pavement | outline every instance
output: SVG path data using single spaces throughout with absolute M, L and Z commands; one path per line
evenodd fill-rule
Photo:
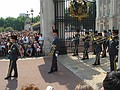
M 80 53 L 79 52 L 79 56 L 72 56 L 72 54 L 59 56 L 59 60 L 58 58 L 59 62 L 60 62 L 71 71 L 77 76 L 85 82 L 92 86 L 95 90 L 100 90 L 100 89 L 102 86 L 103 79 L 104 79 L 108 71 L 109 72 L 110 70 L 109 64 L 110 65 L 109 61 L 109 57 L 103 58 L 101 58 L 101 65 L 97 66 L 93 66 L 92 64 L 94 63 L 95 59 L 95 55 L 92 55 L 92 53 L 89 53 L 89 59 L 84 60 L 80 60 L 82 59 L 82 55 L 84 54 Z
M 99 66 L 92 66 L 92 63 L 93 65 L 95 59 L 95 55 L 92 55 L 92 53 L 89 53 L 89 57 L 90 59 L 85 60 L 81 60 L 82 56 L 82 53 L 79 53 L 79 56 L 72 56 L 72 54 L 64 55 L 59 55 L 58 58 L 58 63 L 59 71 L 52 74 L 48 74 L 47 72 L 48 72 L 51 66 L 51 61 L 52 57 L 46 57 L 48 56 L 43 57 L 33 58 L 27 58 L 19 59 L 18 62 L 18 71 L 19 75 L 18 79 L 6 80 L 4 80 L 5 75 L 6 76 L 9 63 L 9 60 L 7 59 L 1 59 L 0 62 L 0 90 L 20 90 L 22 86 L 28 83 L 33 83 L 39 87 L 40 89 L 41 90 L 45 90 L 48 85 L 52 86 L 56 89 L 54 90 L 74 90 L 75 86 L 79 83 L 85 82 L 92 86 L 95 90 L 100 90 L 100 89 L 102 86 L 102 82 L 106 75 L 106 74 L 109 70 L 109 59 L 108 57 L 104 58 L 101 59 L 101 65 Z

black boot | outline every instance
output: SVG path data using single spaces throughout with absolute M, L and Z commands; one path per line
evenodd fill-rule
M 5 80 L 12 79 L 10 78 L 12 77 L 8 76 L 4 78 Z

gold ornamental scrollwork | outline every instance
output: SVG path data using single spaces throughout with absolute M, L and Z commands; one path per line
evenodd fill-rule
M 76 17 L 80 20 L 81 20 L 88 17 L 89 15 L 88 11 L 89 12 L 88 2 L 84 0 L 74 0 L 70 2 L 70 14 L 72 17 Z

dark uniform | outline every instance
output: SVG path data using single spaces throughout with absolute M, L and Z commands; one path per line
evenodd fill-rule
M 78 31 L 77 34 L 76 33 L 73 39 L 74 45 L 75 43 L 74 54 L 71 56 L 78 56 L 78 51 L 79 41 L 80 35 Z
M 85 32 L 86 35 L 84 39 L 83 37 L 84 45 L 84 49 L 83 56 L 82 60 L 89 59 L 88 52 L 88 48 L 91 46 L 89 45 L 90 37 L 88 36 L 89 34 L 89 32 Z
M 53 50 L 53 54 L 52 55 L 53 55 L 53 58 L 52 58 L 52 65 L 51 65 L 51 68 L 50 71 L 48 72 L 49 74 L 58 71 L 58 66 L 57 66 L 57 57 L 59 53 L 59 48 L 61 47 L 59 46 L 60 43 L 59 43 L 59 39 L 57 35 L 58 30 L 56 29 L 53 30 L 53 33 L 55 33 L 55 36 L 52 43 L 52 47 L 51 48 L 54 48 Z M 55 48 L 54 47 L 55 47 Z
M 11 39 L 14 39 L 16 41 L 12 42 L 11 48 L 10 46 L 10 50 L 8 50 L 8 55 L 9 53 L 8 57 L 10 60 L 10 62 L 7 76 L 5 79 L 11 79 L 9 78 L 13 77 L 17 78 L 18 77 L 17 64 L 16 63 L 18 59 L 19 53 L 18 44 L 16 43 L 17 37 L 18 36 L 11 36 Z M 15 75 L 11 76 L 13 70 L 14 70 L 14 74 Z
M 95 30 L 94 33 L 92 43 L 92 48 L 94 56 L 95 54 L 96 42 L 95 42 L 97 38 L 98 34 L 97 30 L 96 32 Z
M 116 61 L 116 56 L 118 55 L 118 51 L 117 47 L 119 44 L 118 31 L 119 30 L 113 30 L 113 34 L 112 32 L 113 36 L 112 39 L 108 41 L 108 48 L 110 61 L 110 71 L 112 71 L 116 69 L 116 64 L 115 59 Z
M 107 32 L 108 31 L 104 30 L 104 38 L 105 38 L 102 45 L 103 47 L 102 57 L 101 58 L 107 57 L 106 56 L 107 43 L 108 38 L 106 37 L 108 37 Z
M 102 33 L 98 33 L 98 37 L 96 41 L 96 49 L 95 47 L 96 58 L 94 64 L 91 65 L 100 65 L 100 55 L 102 51 L 102 42 L 101 41 L 102 37 Z M 100 41 L 100 42 L 99 43 L 99 41 Z

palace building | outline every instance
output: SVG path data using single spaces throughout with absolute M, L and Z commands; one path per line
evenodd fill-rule
M 120 0 L 96 0 L 97 7 L 97 11 L 96 24 L 96 29 L 100 32 L 104 31 L 102 30 L 107 30 L 120 29 Z

